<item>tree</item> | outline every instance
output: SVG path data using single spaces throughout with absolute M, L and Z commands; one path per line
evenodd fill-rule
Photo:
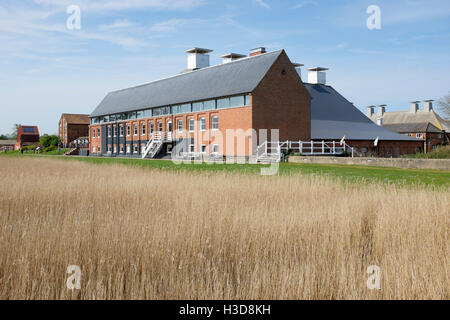
M 0 135 L 0 140 L 8 140 L 9 139 L 8 136 L 7 136 L 3 134 Z
M 14 124 L 13 131 L 13 132 L 10 137 L 13 139 L 16 139 L 17 138 L 18 128 L 22 125 L 20 124 Z
M 441 98 L 438 102 L 438 109 L 442 116 L 447 119 L 450 120 L 450 91 L 449 94 Z
M 57 147 L 60 141 L 60 139 L 58 135 L 51 135 L 45 134 L 45 135 L 41 137 L 40 142 L 43 148 L 52 147 Z

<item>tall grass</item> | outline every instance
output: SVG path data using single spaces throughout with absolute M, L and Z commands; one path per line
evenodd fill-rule
M 357 186 L 313 176 L 266 177 L 217 173 L 196 173 L 147 170 L 117 165 L 91 165 L 86 163 L 45 159 L 0 158 L 0 299 L 450 299 L 449 259 L 450 195 L 444 191 L 379 185 Z M 79 265 L 82 271 L 81 290 L 67 290 L 67 265 Z M 369 265 L 378 265 L 382 271 L 381 290 L 369 290 L 366 285 L 367 277 L 366 270 Z

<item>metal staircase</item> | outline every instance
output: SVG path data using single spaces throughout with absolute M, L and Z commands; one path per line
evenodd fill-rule
M 332 141 L 286 141 L 282 142 L 276 141 L 266 141 L 256 148 L 256 159 L 257 163 L 266 163 L 281 162 L 284 158 L 284 154 L 291 150 L 296 151 L 305 156 L 334 156 L 341 155 L 347 152 L 353 157 L 355 152 L 354 148 L 350 146 L 344 141 L 342 145 L 338 142 Z
M 151 135 L 150 139 L 147 143 L 142 153 L 142 159 L 147 158 L 153 158 L 158 154 L 162 147 L 164 143 L 173 141 L 172 140 L 172 133 L 170 132 L 156 132 Z

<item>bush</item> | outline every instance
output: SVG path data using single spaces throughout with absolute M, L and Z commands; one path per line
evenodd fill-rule
M 433 159 L 450 159 L 450 145 L 446 145 L 448 146 L 438 146 L 437 148 L 430 152 L 426 154 L 422 153 L 418 153 L 414 155 L 406 155 L 402 157 L 405 158 L 412 158 Z
M 44 151 L 44 153 L 50 152 L 56 150 L 57 148 L 57 146 L 47 146 L 49 147 L 45 147 L 43 151 Z
M 58 147 L 60 140 L 59 136 L 55 135 L 50 135 L 46 134 L 40 138 L 40 143 L 44 149 L 45 152 L 45 148 L 52 146 L 54 147 Z

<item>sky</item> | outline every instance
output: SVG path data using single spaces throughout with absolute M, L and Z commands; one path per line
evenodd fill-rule
M 56 134 L 61 113 L 91 113 L 108 92 L 145 83 L 177 74 L 186 67 L 187 61 L 185 50 L 194 47 L 212 48 L 211 65 L 221 63 L 221 55 L 231 52 L 248 54 L 250 49 L 264 45 L 268 51 L 284 49 L 292 61 L 305 64 L 302 77 L 307 79 L 306 68 L 317 66 L 327 67 L 327 82 L 364 112 L 367 105 L 387 104 L 387 111 L 407 109 L 410 101 L 440 98 L 450 91 L 450 0 L 230 0 L 224 1 L 200 0 L 0 0 L 0 134 L 11 133 L 15 123 L 39 126 L 40 133 Z M 367 21 L 371 14 L 366 11 L 372 4 L 379 7 L 381 20 L 380 29 L 368 29 Z M 80 28 L 67 28 L 77 21 L 71 18 L 73 11 L 67 12 L 68 7 L 75 5 L 80 7 Z

